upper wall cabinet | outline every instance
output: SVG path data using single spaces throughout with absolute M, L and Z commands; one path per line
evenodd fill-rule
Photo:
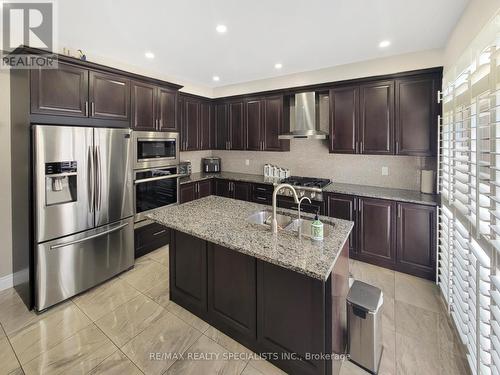
M 330 90 L 330 148 L 330 152 L 341 153 L 346 153 L 353 154 L 358 152 L 358 146 L 359 142 L 357 138 L 358 132 L 359 98 L 359 88 L 355 86 L 334 89 Z
M 177 97 L 177 91 L 166 88 L 160 87 L 143 82 L 135 81 L 132 84 L 132 98 L 131 102 L 132 114 L 132 127 L 134 130 L 149 131 L 177 131 L 176 111 Z
M 90 112 L 90 116 L 103 119 L 113 119 L 130 121 L 130 80 L 121 76 L 93 71 L 89 72 L 89 90 Z
M 228 111 L 229 149 L 232 150 L 245 150 L 245 142 L 244 119 L 244 105 L 243 101 L 237 101 L 228 103 Z
M 58 69 L 33 69 L 31 72 L 31 113 L 84 117 L 88 117 L 89 113 L 88 102 L 88 70 L 68 64 L 58 63 Z
M 396 111 L 396 137 L 395 152 L 399 155 L 413 155 L 428 156 L 435 155 L 437 142 L 436 138 L 437 130 L 437 119 L 439 107 L 437 103 L 437 93 L 441 86 L 439 78 L 434 75 L 421 76 L 401 79 L 396 79 L 396 95 L 395 99 Z
M 204 100 L 197 97 L 184 95 L 179 95 L 178 106 L 178 111 L 180 114 L 181 146 L 182 151 L 208 150 L 213 148 L 215 139 L 214 118 L 214 106 L 210 101 Z

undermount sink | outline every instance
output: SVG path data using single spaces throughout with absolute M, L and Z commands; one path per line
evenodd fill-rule
M 272 211 L 267 210 L 263 210 L 255 213 L 251 215 L 247 218 L 247 221 L 253 224 L 257 224 L 271 226 L 272 218 Z M 279 227 L 284 228 L 292 222 L 292 218 L 290 216 L 279 214 L 276 215 L 277 222 Z
M 288 225 L 284 228 L 284 230 L 292 232 L 298 232 L 300 228 L 301 234 L 302 236 L 311 238 L 312 236 L 311 229 L 311 225 L 313 221 L 313 220 L 301 218 L 299 221 L 299 219 L 295 219 Z M 323 236 L 325 237 L 328 235 L 329 231 L 329 226 L 324 224 L 323 229 Z

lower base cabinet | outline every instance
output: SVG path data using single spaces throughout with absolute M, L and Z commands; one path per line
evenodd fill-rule
M 346 298 L 348 290 L 348 244 L 342 250 L 328 280 L 324 282 L 284 268 L 274 265 L 177 231 L 172 230 L 170 250 L 170 299 L 179 304 L 237 341 L 258 353 L 288 373 L 306 375 L 329 375 L 340 373 L 341 360 L 332 360 L 331 353 L 344 353 L 346 349 Z
M 236 181 L 232 181 L 221 179 L 215 179 L 215 194 L 219 196 L 236 199 L 247 201 L 250 201 L 251 197 L 251 185 L 246 182 Z
M 166 245 L 169 243 L 170 237 L 168 229 L 161 225 L 156 223 L 153 223 L 145 225 L 139 227 L 134 230 L 134 238 L 135 258 L 138 258 L 161 247 Z
M 180 199 L 179 199 L 181 204 L 194 200 L 209 196 L 213 194 L 213 183 L 211 179 L 203 180 L 196 182 L 181 184 L 179 189 Z

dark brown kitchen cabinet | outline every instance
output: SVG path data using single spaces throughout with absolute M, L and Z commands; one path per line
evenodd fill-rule
M 282 95 L 278 96 L 266 97 L 263 99 L 264 105 L 264 113 L 263 128 L 262 132 L 263 136 L 262 143 L 262 151 L 289 151 L 290 147 L 290 140 L 281 140 L 277 137 L 286 131 L 284 122 L 284 100 Z
M 228 150 L 228 105 L 225 103 L 216 103 L 215 106 L 215 149 L 222 150 Z
M 356 258 L 365 261 L 378 265 L 393 268 L 395 264 L 395 222 L 394 218 L 395 212 L 395 202 L 386 200 L 367 198 L 358 198 L 358 228 L 359 232 L 358 237 L 359 240 L 356 253 Z
M 436 211 L 435 207 L 406 203 L 397 203 L 397 248 L 396 252 L 397 266 L 398 270 L 422 277 L 432 279 L 435 277 L 436 238 Z
M 82 117 L 88 117 L 89 113 L 88 93 L 88 70 L 83 68 L 59 62 L 57 69 L 35 69 L 31 70 L 31 113 Z
M 215 195 L 220 196 L 228 198 L 233 198 L 232 185 L 232 181 L 219 179 L 215 179 Z
M 208 150 L 213 148 L 213 105 L 208 102 L 200 102 L 200 110 L 199 133 L 199 150 Z
M 209 196 L 213 194 L 212 182 L 211 178 L 207 180 L 204 180 L 196 182 L 181 184 L 179 189 L 180 191 L 180 204 L 185 203 L 194 200 Z
M 256 259 L 215 244 L 209 243 L 208 249 L 208 317 L 219 327 L 224 327 L 225 332 L 229 331 L 233 337 L 256 340 Z
M 184 98 L 184 111 L 182 127 L 181 132 L 181 150 L 186 151 L 193 151 L 199 149 L 199 119 L 200 103 L 198 100 L 189 98 Z
M 356 86 L 352 87 L 345 87 L 330 90 L 330 140 L 329 145 L 331 153 L 344 153 L 353 154 L 358 152 L 358 134 L 359 130 L 358 126 L 359 120 L 359 87 Z
M 236 199 L 246 201 L 250 201 L 251 191 L 251 186 L 249 183 L 236 181 L 237 182 L 232 182 L 233 198 Z
M 135 258 L 138 258 L 163 246 L 169 243 L 170 235 L 168 228 L 156 223 L 152 223 L 138 227 L 134 231 L 134 238 Z
M 244 150 L 245 148 L 244 116 L 244 106 L 242 101 L 228 103 L 228 113 L 229 145 L 228 149 L 233 150 Z
M 177 93 L 176 91 L 142 82 L 138 81 L 133 81 L 131 85 L 131 99 L 132 127 L 134 130 L 147 131 L 177 131 L 176 111 Z
M 395 154 L 402 155 L 431 156 L 436 154 L 436 150 L 437 118 L 438 114 L 437 93 L 440 87 L 440 79 L 435 75 L 420 76 L 396 79 L 395 104 L 396 123 L 395 132 Z
M 245 101 L 245 114 L 246 146 L 246 150 L 259 151 L 263 149 L 263 112 L 264 114 L 263 107 L 264 105 L 262 99 L 249 99 Z
M 352 257 L 356 250 L 357 229 L 356 218 L 356 211 L 357 199 L 353 196 L 341 194 L 328 194 L 326 197 L 327 215 L 331 217 L 355 222 L 354 223 L 354 226 L 350 235 L 349 240 L 349 248 L 350 256 Z
M 367 154 L 394 154 L 394 148 L 394 80 L 388 81 L 378 81 L 360 86 L 360 120 L 359 130 L 360 128 L 359 143 L 360 153 Z
M 171 231 L 171 235 L 169 251 L 169 256 L 170 270 L 169 275 L 170 297 L 189 309 L 196 314 L 205 314 L 207 307 L 207 242 L 200 239 L 178 231 Z
M 241 200 L 250 201 L 251 195 L 251 184 L 245 182 L 237 181 L 232 181 L 220 179 L 215 179 L 215 194 L 219 196 Z
M 122 76 L 94 71 L 90 71 L 89 80 L 89 93 L 90 117 L 105 119 L 110 119 L 130 121 L 130 80 Z

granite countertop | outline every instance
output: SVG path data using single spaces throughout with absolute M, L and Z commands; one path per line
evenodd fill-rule
M 439 196 L 435 194 L 424 194 L 418 191 L 362 185 L 333 182 L 322 190 L 325 192 L 337 193 L 367 197 L 384 199 L 435 206 L 439 205 Z M 181 184 L 193 182 L 213 178 L 218 178 L 239 181 L 256 183 L 271 184 L 279 182 L 279 179 L 265 177 L 261 175 L 229 172 L 222 172 L 218 173 L 194 173 L 189 176 L 180 179 Z
M 166 207 L 147 215 L 148 218 L 168 227 L 262 260 L 306 275 L 323 281 L 327 280 L 340 253 L 355 223 L 348 221 L 320 216 L 328 232 L 323 241 L 313 241 L 306 237 L 298 238 L 296 234 L 286 231 L 281 231 L 277 234 L 272 233 L 269 226 L 248 223 L 247 219 L 251 214 L 263 210 L 270 210 L 269 206 L 216 196 L 211 196 L 179 205 Z M 296 211 L 281 209 L 277 212 L 284 212 L 296 217 Z M 303 214 L 305 218 L 313 215 Z

